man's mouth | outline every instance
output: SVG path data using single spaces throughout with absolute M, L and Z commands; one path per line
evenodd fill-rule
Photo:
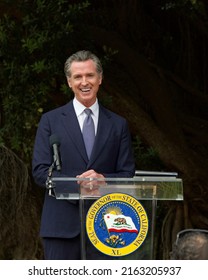
M 90 92 L 90 88 L 84 88 L 80 89 L 82 92 L 86 93 Z

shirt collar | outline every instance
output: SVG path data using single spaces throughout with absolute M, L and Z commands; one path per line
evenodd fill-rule
M 86 107 L 75 98 L 74 97 L 73 102 L 74 108 L 77 116 L 81 115 Z M 92 113 L 96 116 L 98 116 L 98 100 L 96 99 L 95 103 L 90 107 L 89 107 L 92 111 Z

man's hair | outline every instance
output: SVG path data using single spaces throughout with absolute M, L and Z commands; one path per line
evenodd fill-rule
M 90 60 L 94 61 L 94 64 L 95 62 L 97 72 L 102 76 L 103 74 L 103 70 L 102 65 L 99 58 L 94 54 L 91 52 L 87 50 L 81 50 L 71 55 L 66 61 L 64 66 L 64 70 L 66 77 L 71 77 L 71 66 L 72 62 L 80 62 Z
M 170 259 L 173 260 L 208 260 L 208 232 L 207 230 L 195 229 L 188 229 L 182 231 L 178 233 L 176 241 L 173 246 L 172 251 L 170 254 Z

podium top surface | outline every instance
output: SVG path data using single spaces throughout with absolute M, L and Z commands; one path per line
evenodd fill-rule
M 136 176 L 132 178 L 84 178 L 62 177 L 52 177 L 53 190 L 57 199 L 79 200 L 80 199 L 96 199 L 104 195 L 111 193 L 124 193 L 132 196 L 140 200 L 183 200 L 183 186 L 182 179 L 178 178 L 174 176 Z

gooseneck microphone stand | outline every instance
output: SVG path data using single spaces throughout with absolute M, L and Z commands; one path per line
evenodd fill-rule
M 52 196 L 52 190 L 54 187 L 54 183 L 52 181 L 52 174 L 54 169 L 55 163 L 57 161 L 54 161 L 50 167 L 49 167 L 47 180 L 46 181 L 46 187 L 49 191 L 49 196 Z

